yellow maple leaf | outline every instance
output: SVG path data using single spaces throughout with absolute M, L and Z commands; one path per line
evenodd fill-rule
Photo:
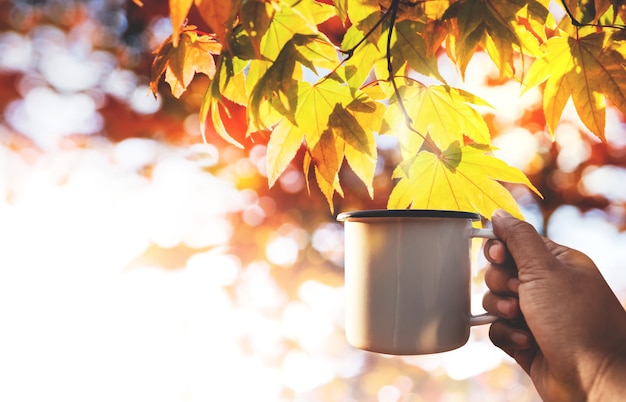
M 172 42 L 174 47 L 178 47 L 179 37 L 180 34 L 183 29 L 184 23 L 193 2 L 193 0 L 169 0 L 170 17 L 172 25 Z
M 549 132 L 553 135 L 566 102 L 571 98 L 582 121 L 589 130 L 604 141 L 606 100 L 607 96 L 622 113 L 626 112 L 626 71 L 624 67 L 626 59 L 612 44 L 611 39 L 606 33 L 580 29 L 579 38 L 565 37 L 553 37 L 544 44 L 545 55 L 533 63 L 524 84 L 525 90 L 546 81 L 544 92 L 543 107 Z
M 442 209 L 477 212 L 489 218 L 496 209 L 502 208 L 521 218 L 521 213 L 515 200 L 510 193 L 500 182 L 517 183 L 523 184 L 540 196 L 539 192 L 521 171 L 486 153 L 490 149 L 484 146 L 470 145 L 461 146 L 456 141 L 439 155 L 424 151 L 417 154 L 415 158 L 399 166 L 394 172 L 394 177 L 399 179 L 390 196 L 387 208 Z
M 282 119 L 277 126 L 273 130 L 267 145 L 266 159 L 266 163 L 269 187 L 273 186 L 280 175 L 282 174 L 293 159 L 303 143 L 304 133 L 300 128 L 294 125 L 287 119 Z
M 408 156 L 415 155 L 422 146 L 425 135 L 428 133 L 439 149 L 444 149 L 451 143 L 455 141 L 463 141 L 464 134 L 475 142 L 485 144 L 490 142 L 490 136 L 488 126 L 478 111 L 468 104 L 488 106 L 485 101 L 462 90 L 443 85 L 413 85 L 401 87 L 400 92 L 413 129 L 408 129 L 401 123 L 405 121 L 404 111 L 397 102 L 393 102 L 387 109 L 385 117 L 388 130 L 399 138 L 403 155 Z M 416 135 L 415 131 L 420 132 L 423 136 Z

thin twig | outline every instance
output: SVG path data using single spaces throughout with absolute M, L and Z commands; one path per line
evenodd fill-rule
M 358 41 L 353 47 L 348 50 L 340 50 L 340 52 L 348 56 L 342 61 L 342 63 L 346 61 L 353 56 L 355 50 L 365 42 L 368 38 L 382 23 L 386 19 L 389 14 L 389 11 L 383 13 L 382 17 L 365 33 L 363 38 Z
M 387 56 L 388 81 L 390 79 L 397 100 L 401 110 L 405 118 L 405 124 L 408 129 L 422 138 L 430 151 L 438 155 L 440 154 L 440 150 L 432 140 L 430 137 L 421 133 L 413 127 L 411 118 L 407 110 L 396 82 L 391 59 L 391 48 L 392 36 L 397 16 L 397 11 L 401 0 L 393 0 L 390 7 L 391 14 L 390 25 L 388 33 L 386 48 Z
M 618 29 L 622 30 L 626 29 L 626 25 L 621 25 L 617 24 L 609 25 L 589 23 L 582 23 L 576 19 L 572 12 L 567 5 L 565 0 L 560 0 L 567 14 L 571 20 L 572 24 L 573 25 L 578 28 L 586 26 L 596 27 L 601 28 Z

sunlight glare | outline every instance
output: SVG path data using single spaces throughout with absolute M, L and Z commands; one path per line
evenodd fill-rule
M 400 391 L 396 386 L 392 385 L 385 385 L 378 391 L 377 396 L 379 402 L 398 402 L 402 395 Z
M 583 173 L 581 183 L 586 193 L 590 195 L 600 195 L 606 197 L 612 202 L 622 203 L 626 202 L 626 185 L 615 185 L 615 183 L 626 183 L 626 169 L 620 167 L 609 165 L 587 168 Z
M 297 241 L 291 237 L 279 236 L 269 242 L 266 247 L 266 256 L 270 262 L 279 266 L 287 267 L 293 265 L 297 260 L 299 253 L 299 247 Z
M 323 360 L 316 356 L 312 356 L 302 351 L 292 351 L 288 353 L 283 362 L 282 373 L 283 381 L 286 386 L 292 389 L 297 393 L 301 393 L 308 390 L 322 385 L 329 382 L 334 378 L 334 374 L 329 362 Z
M 0 71 L 28 71 L 34 64 L 35 60 L 32 42 L 27 38 L 15 32 L 5 32 L 0 35 L 0 53 L 2 56 L 0 59 Z
M 152 114 L 157 112 L 161 107 L 162 101 L 162 97 L 154 97 L 151 92 L 147 85 L 138 85 L 132 92 L 130 96 L 129 103 L 132 109 L 136 112 L 140 114 Z
M 103 83 L 103 88 L 106 92 L 119 99 L 128 100 L 133 93 L 136 87 L 138 79 L 137 75 L 133 71 L 116 68 L 107 75 Z
M 557 158 L 557 163 L 561 171 L 566 172 L 572 172 L 582 163 L 588 159 L 591 155 L 591 150 L 589 144 L 581 138 L 580 134 L 577 128 L 570 123 L 566 122 L 559 124 L 555 132 L 555 139 L 559 147 L 559 152 Z
M 206 285 L 221 286 L 225 286 L 232 285 L 237 278 L 241 268 L 241 264 L 238 258 L 232 255 L 226 255 L 211 251 L 192 254 L 187 261 L 186 268 L 191 274 L 201 279 L 202 283 Z
M 40 146 L 45 149 L 49 149 L 55 146 L 60 138 L 69 134 L 93 134 L 102 128 L 102 120 L 97 112 L 94 100 L 89 96 L 82 93 L 68 94 L 59 94 L 47 88 L 32 89 L 22 100 L 13 101 L 6 109 L 6 119 L 15 129 L 29 136 Z
M 327 223 L 320 226 L 313 232 L 312 241 L 312 246 L 325 258 L 333 262 L 339 266 L 343 265 L 344 252 L 343 245 L 343 226 L 333 222 L 334 223 Z
M 296 193 L 300 191 L 304 188 L 305 184 L 305 180 L 303 174 L 298 170 L 294 168 L 290 165 L 283 173 L 278 180 L 281 187 L 285 192 L 290 193 Z
M 493 139 L 493 145 L 499 148 L 494 151 L 494 155 L 511 165 L 523 171 L 527 171 L 535 159 L 539 150 L 539 142 L 536 136 L 531 133 L 526 129 L 521 127 L 515 127 L 499 135 Z

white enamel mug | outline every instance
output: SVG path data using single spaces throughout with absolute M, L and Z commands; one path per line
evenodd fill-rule
M 470 250 L 472 237 L 495 238 L 492 230 L 472 228 L 472 222 L 480 219 L 476 213 L 439 210 L 366 210 L 339 214 L 337 219 L 344 222 L 345 253 L 346 335 L 348 342 L 355 347 L 374 352 L 397 355 L 411 355 L 437 353 L 458 348 L 467 342 L 471 326 L 489 323 L 496 318 L 486 314 L 472 315 L 470 311 L 470 291 L 471 283 Z

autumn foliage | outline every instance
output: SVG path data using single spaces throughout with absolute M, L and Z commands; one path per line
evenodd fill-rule
M 564 0 L 558 9 L 547 0 L 463 0 L 459 1 L 337 0 L 331 3 L 312 0 L 169 0 L 173 33 L 157 51 L 152 72 L 153 92 L 163 74 L 175 97 L 181 96 L 197 72 L 207 75 L 211 80 L 199 112 L 202 128 L 209 122 L 227 142 L 239 144 L 223 123 L 233 107 L 245 108 L 247 137 L 262 131 L 270 133 L 266 157 L 269 183 L 271 187 L 303 148 L 302 168 L 306 178 L 311 170 L 332 211 L 334 194 L 344 195 L 338 172 L 346 162 L 373 197 L 373 182 L 377 161 L 377 135 L 396 137 L 402 159 L 392 175 L 396 182 L 387 204 L 389 208 L 428 208 L 476 211 L 487 217 L 498 207 L 519 215 L 517 203 L 502 183 L 520 183 L 540 194 L 521 171 L 492 156 L 491 132 L 477 107 L 493 107 L 476 95 L 450 85 L 437 60 L 445 55 L 454 63 L 461 78 L 476 52 L 486 52 L 498 69 L 502 78 L 519 80 L 521 93 L 539 85 L 543 90 L 543 109 L 547 131 L 553 135 L 566 103 L 571 99 L 584 125 L 603 141 L 607 103 L 626 114 L 626 28 L 626 7 L 623 1 L 595 0 L 582 5 L 572 0 Z M 339 33 L 320 29 L 331 21 L 340 26 Z M 187 19 L 193 9 L 202 21 Z M 198 30 L 199 24 L 208 25 L 210 33 Z

